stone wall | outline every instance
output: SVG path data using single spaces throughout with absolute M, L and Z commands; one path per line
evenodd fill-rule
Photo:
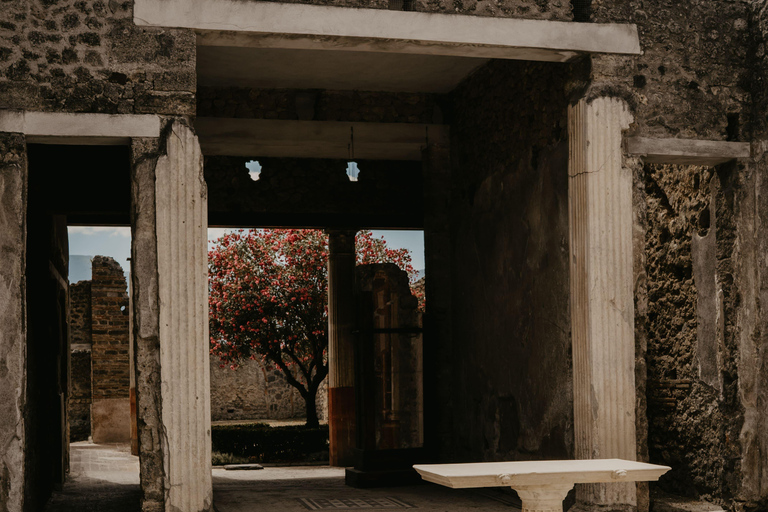
M 673 469 L 659 484 L 665 489 L 689 496 L 700 496 L 725 502 L 733 498 L 738 486 L 739 427 L 742 420 L 738 397 L 738 377 L 734 331 L 732 256 L 733 252 L 733 229 L 732 192 L 728 177 L 723 184 L 715 169 L 703 167 L 647 165 L 644 170 L 648 217 L 646 233 L 646 249 L 648 280 L 648 346 L 647 361 L 648 385 L 649 454 L 652 461 L 670 465 Z
M 133 3 L 129 0 L 5 0 L 0 11 L 0 108 L 54 111 L 114 113 L 128 114 L 153 113 L 176 115 L 193 115 L 195 107 L 195 37 L 192 31 L 137 28 L 133 22 Z
M 594 94 L 605 93 L 623 95 L 635 109 L 636 129 L 641 136 L 696 138 L 719 140 L 748 140 L 752 115 L 749 108 L 752 75 L 749 53 L 754 44 L 750 28 L 751 13 L 746 1 L 723 2 L 654 0 L 592 0 L 592 22 L 637 23 L 643 55 L 636 57 L 597 55 L 591 57 L 589 73 L 593 82 L 590 86 Z
M 72 349 L 70 357 L 70 387 L 68 407 L 69 412 L 70 442 L 87 440 L 91 434 L 91 407 L 92 403 L 91 384 L 91 330 L 92 325 L 91 312 L 91 281 L 81 281 L 75 284 L 70 285 L 69 304 L 70 312 L 70 341 Z
M 267 369 L 266 365 L 258 360 L 248 360 L 234 370 L 227 366 L 222 366 L 218 358 L 211 355 L 210 365 L 211 377 L 211 417 L 212 421 L 231 420 L 272 420 L 301 419 L 306 417 L 305 402 L 296 388 L 288 384 L 282 372 L 278 369 Z M 322 383 L 317 396 L 317 408 L 318 418 L 322 421 L 327 420 L 327 379 Z
M 90 345 L 92 341 L 91 338 L 91 281 L 81 281 L 70 286 L 70 333 L 72 345 Z
M 568 253 L 567 106 L 565 87 L 569 66 L 495 60 L 464 81 L 454 93 L 454 118 L 451 131 L 453 192 L 451 202 L 453 347 L 439 349 L 446 354 L 440 364 L 451 366 L 454 382 L 441 382 L 439 386 L 451 386 L 453 435 L 451 457 L 463 460 L 502 460 L 573 457 L 573 452 Z
M 442 123 L 447 100 L 444 95 L 421 93 L 397 93 L 354 91 L 267 89 L 232 87 L 203 87 L 199 88 L 197 96 L 197 116 L 205 117 L 241 118 L 362 122 L 407 123 Z
M 68 408 L 69 414 L 69 442 L 87 441 L 91 434 L 91 407 L 92 403 L 91 392 L 91 350 L 77 349 L 72 352 L 70 356 L 71 372 Z
M 122 267 L 113 258 L 102 256 L 95 256 L 92 263 L 91 305 L 92 317 L 92 355 L 93 399 L 112 399 L 128 397 L 130 384 L 128 346 L 128 303 L 127 286 Z

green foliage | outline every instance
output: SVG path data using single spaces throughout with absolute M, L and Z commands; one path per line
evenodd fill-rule
M 243 425 L 216 425 L 212 427 L 212 443 L 213 451 L 248 458 L 248 462 L 293 462 L 319 460 L 327 460 L 329 433 L 327 424 L 317 427 L 295 426 L 271 427 L 265 424 L 245 424 Z

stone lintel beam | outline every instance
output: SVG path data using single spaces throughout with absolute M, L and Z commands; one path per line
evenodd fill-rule
M 24 134 L 28 143 L 107 145 L 121 144 L 129 145 L 131 138 L 155 138 L 160 136 L 160 118 L 155 115 L 122 115 L 79 113 L 60 113 L 7 110 L 0 110 L 0 132 L 15 132 Z
M 268 2 L 244 2 L 236 0 L 135 0 L 134 20 L 137 25 L 196 29 L 198 33 L 198 44 L 204 46 L 241 46 L 316 50 L 316 49 L 516 59 L 565 62 L 585 53 L 641 54 L 636 25 L 630 24 L 600 24 L 471 16 L 369 9 L 357 9 L 315 5 Z
M 738 142 L 666 138 L 654 138 L 633 137 L 625 139 L 626 154 L 642 157 L 643 161 L 647 163 L 713 166 L 724 163 L 734 159 L 742 159 L 751 157 L 750 143 Z
M 398 123 L 381 123 L 279 120 L 221 118 L 198 118 L 195 122 L 195 129 L 200 139 L 201 147 L 206 155 L 240 156 L 249 155 L 264 157 L 327 158 L 349 158 L 350 129 L 354 129 L 354 157 L 358 159 L 379 160 L 419 160 L 428 135 L 429 142 L 448 144 L 449 127 L 445 125 Z

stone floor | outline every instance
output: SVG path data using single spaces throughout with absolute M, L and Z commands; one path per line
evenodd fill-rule
M 513 498 L 499 490 L 454 490 L 431 484 L 381 489 L 355 489 L 345 486 L 343 469 L 320 466 L 308 467 L 271 467 L 256 471 L 228 471 L 217 468 L 213 470 L 214 502 L 218 512 L 250 512 L 260 510 L 288 512 L 327 511 L 393 511 L 415 508 L 428 512 L 461 512 L 465 511 L 502 512 L 514 512 L 519 511 Z M 84 442 L 71 444 L 71 474 L 62 491 L 54 493 L 46 512 L 139 512 L 139 495 L 138 458 L 130 455 L 128 446 L 114 445 L 99 445 Z

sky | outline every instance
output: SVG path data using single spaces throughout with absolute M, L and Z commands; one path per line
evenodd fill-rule
M 90 278 L 89 270 L 86 259 L 77 256 L 87 256 L 92 257 L 97 255 L 110 256 L 123 266 L 126 276 L 128 276 L 130 251 L 130 227 L 93 227 L 69 226 L 70 277 L 70 283 Z M 424 269 L 423 231 L 382 231 L 374 230 L 373 235 L 378 238 L 383 237 L 390 248 L 408 248 L 411 252 L 414 268 L 418 270 Z M 212 228 L 208 230 L 209 245 L 228 230 L 221 228 Z

